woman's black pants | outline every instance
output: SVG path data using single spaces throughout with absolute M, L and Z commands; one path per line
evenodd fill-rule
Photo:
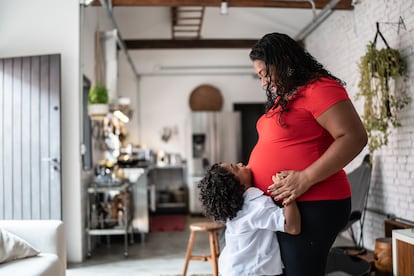
M 351 207 L 351 200 L 349 198 L 342 200 L 310 201 L 302 202 L 298 202 L 298 206 L 301 214 L 301 234 L 297 235 L 291 235 L 281 232 L 277 232 L 277 234 L 281 250 L 282 259 L 285 266 L 285 276 L 320 276 L 325 275 L 325 269 L 328 253 L 338 234 L 345 226 L 349 218 Z

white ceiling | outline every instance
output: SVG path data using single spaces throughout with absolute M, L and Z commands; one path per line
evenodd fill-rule
M 220 40 L 255 40 L 270 32 L 278 32 L 285 33 L 298 40 L 304 39 L 311 30 L 326 19 L 335 9 L 351 10 L 354 2 L 359 0 L 93 0 L 93 8 L 103 9 L 106 14 L 113 18 L 123 39 L 133 40 L 148 39 L 158 40 L 173 39 L 172 32 L 173 22 L 175 28 L 183 23 L 178 23 L 185 15 L 177 10 L 188 9 L 196 10 L 204 7 L 204 17 L 202 21 L 200 36 L 196 33 L 191 34 L 187 37 L 185 32 L 180 32 L 179 37 L 175 32 L 175 38 L 182 39 L 209 40 L 213 39 Z M 220 14 L 220 6 L 224 3 L 228 3 L 228 14 L 224 15 Z M 199 18 L 201 14 L 196 15 L 191 15 Z M 188 23 L 188 18 L 184 21 Z
M 305 27 L 311 23 L 315 16 L 321 12 L 321 10 L 290 8 L 244 8 L 238 7 L 228 8 L 228 15 L 221 15 L 218 7 L 206 7 L 201 30 L 201 39 L 257 39 L 270 32 L 278 32 L 285 33 L 293 37 L 297 36 Z M 118 7 L 113 7 L 113 16 L 124 39 L 172 39 L 170 7 Z M 97 9 L 102 9 L 102 7 L 93 7 Z
M 293 37 L 297 35 L 299 31 L 312 21 L 313 17 L 313 13 L 311 9 L 297 9 L 255 8 L 229 8 L 229 15 L 221 15 L 218 8 L 206 8 L 202 31 L 202 38 L 220 38 L 224 39 L 233 38 L 244 38 L 257 39 L 269 32 L 280 32 L 285 33 Z

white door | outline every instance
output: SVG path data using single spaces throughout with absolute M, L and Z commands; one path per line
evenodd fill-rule
M 60 95 L 61 91 L 60 54 L 0 59 L 0 219 L 61 219 L 61 183 L 60 162 L 61 158 L 60 139 Z

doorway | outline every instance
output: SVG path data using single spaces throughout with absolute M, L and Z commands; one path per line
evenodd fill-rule
M 256 123 L 259 118 L 264 112 L 264 103 L 235 103 L 233 106 L 234 111 L 239 111 L 241 114 L 241 129 L 242 137 L 241 141 L 242 147 L 242 158 L 241 162 L 247 164 L 249 160 L 250 154 L 253 148 L 256 144 L 258 137 L 256 127 Z

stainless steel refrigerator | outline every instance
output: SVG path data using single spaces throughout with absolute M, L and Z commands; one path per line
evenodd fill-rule
M 202 212 L 202 208 L 199 199 L 199 190 L 196 186 L 203 176 L 207 168 L 211 165 L 217 162 L 223 162 L 236 163 L 241 161 L 241 116 L 239 112 L 192 112 L 191 117 L 191 149 L 190 158 L 188 164 L 189 207 L 190 213 L 197 214 Z

